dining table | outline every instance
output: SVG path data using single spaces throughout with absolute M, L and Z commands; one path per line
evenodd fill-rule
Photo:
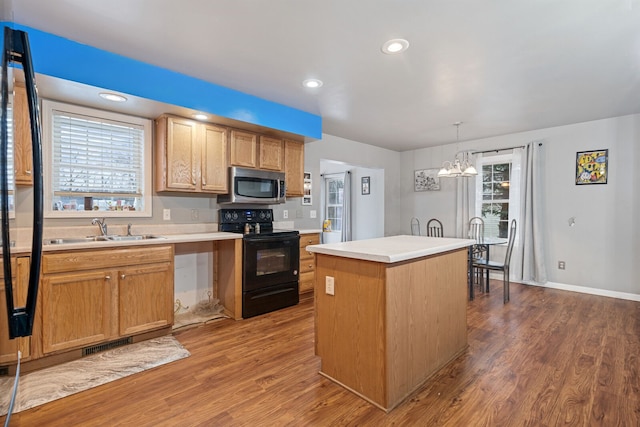
M 474 299 L 474 293 L 473 280 L 474 276 L 473 271 L 473 260 L 481 254 L 484 255 L 485 259 L 489 260 L 491 246 L 508 243 L 508 239 L 494 236 L 482 236 L 481 238 L 477 239 L 475 244 L 469 247 L 468 266 L 469 272 L 468 276 L 469 296 L 470 301 Z

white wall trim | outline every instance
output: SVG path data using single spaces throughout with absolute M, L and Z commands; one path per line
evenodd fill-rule
M 547 282 L 543 284 L 540 284 L 532 282 L 520 282 L 529 285 L 569 291 L 614 298 L 640 302 L 640 295 L 636 294 L 600 289 L 553 282 Z

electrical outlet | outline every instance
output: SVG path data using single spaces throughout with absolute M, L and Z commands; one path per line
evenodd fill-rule
M 288 219 L 289 215 L 288 217 L 288 210 L 284 210 L 283 213 L 283 217 L 284 219 Z
M 334 281 L 334 277 L 330 276 L 326 276 L 325 281 L 325 290 L 326 294 L 331 295 L 335 295 Z
M 169 209 L 163 209 L 163 220 L 171 220 L 171 210 Z
M 563 261 L 558 261 L 558 269 L 565 270 L 565 262 Z
M 312 218 L 312 219 L 317 217 L 317 213 L 316 210 L 311 210 L 310 213 L 310 218 Z
M 199 218 L 199 213 L 198 209 L 191 209 L 191 219 L 194 220 L 198 220 Z

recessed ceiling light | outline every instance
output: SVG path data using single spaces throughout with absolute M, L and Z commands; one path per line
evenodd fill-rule
M 207 120 L 208 118 L 208 116 L 204 114 L 198 113 L 199 114 L 194 114 L 193 117 L 198 120 Z
M 107 100 L 115 102 L 123 102 L 127 101 L 127 98 L 123 96 L 118 94 L 105 92 L 101 92 L 100 94 L 99 92 L 99 96 Z
M 384 43 L 381 48 L 382 52 L 386 54 L 394 54 L 402 52 L 408 49 L 409 45 L 408 41 L 404 39 L 393 39 Z
M 303 86 L 309 88 L 318 88 L 322 86 L 323 84 L 324 83 L 320 80 L 316 79 L 308 79 L 303 81 Z

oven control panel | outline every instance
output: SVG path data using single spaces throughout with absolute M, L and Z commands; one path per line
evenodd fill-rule
M 273 217 L 273 213 L 272 209 L 220 209 L 219 214 L 219 222 L 229 224 L 241 223 L 272 222 Z

